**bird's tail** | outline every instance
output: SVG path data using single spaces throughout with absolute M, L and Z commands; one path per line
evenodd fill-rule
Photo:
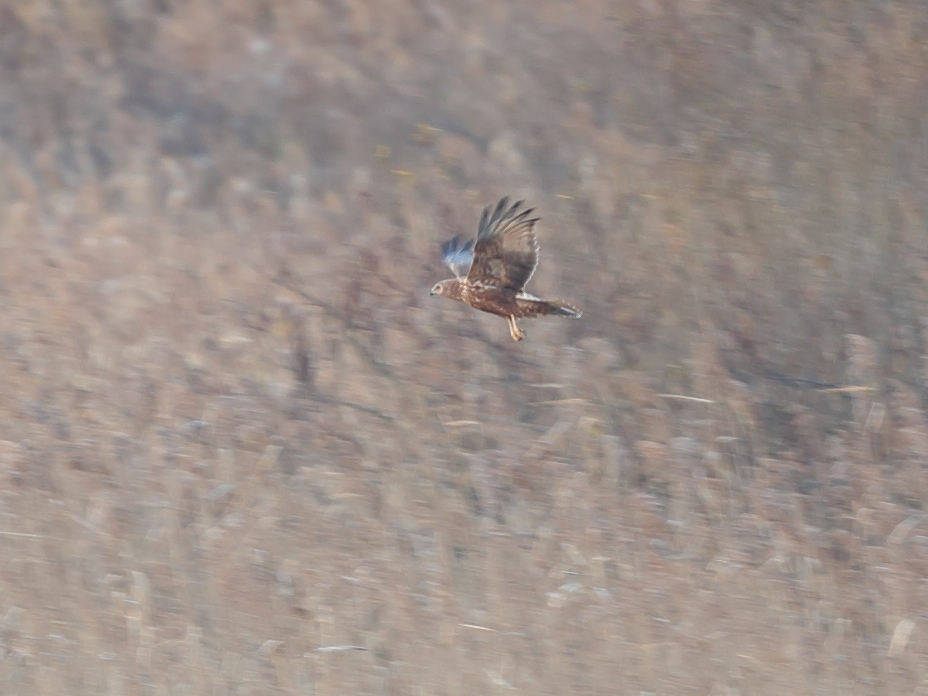
M 520 310 L 520 317 L 525 318 L 529 318 L 548 315 L 559 316 L 564 316 L 574 318 L 580 318 L 582 314 L 581 310 L 571 304 L 557 300 L 543 300 L 533 297 L 531 298 L 518 298 L 517 302 Z
M 565 316 L 573 318 L 580 318 L 582 315 L 582 311 L 578 308 L 568 303 L 560 301 L 546 301 L 545 303 L 550 309 L 550 314 L 560 316 Z

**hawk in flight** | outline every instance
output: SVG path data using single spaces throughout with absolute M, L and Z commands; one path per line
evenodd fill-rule
M 540 218 L 530 216 L 534 209 L 522 210 L 523 200 L 509 206 L 508 197 L 503 197 L 492 211 L 489 205 L 485 208 L 480 220 L 477 238 L 462 244 L 456 236 L 442 245 L 442 260 L 454 273 L 456 278 L 442 281 L 433 286 L 430 293 L 461 301 L 476 309 L 506 317 L 513 340 L 520 341 L 526 336 L 516 323 L 516 319 L 552 315 L 580 318 L 580 310 L 564 302 L 543 300 L 524 291 L 524 287 L 537 267 L 539 247 L 534 229 L 535 224 Z

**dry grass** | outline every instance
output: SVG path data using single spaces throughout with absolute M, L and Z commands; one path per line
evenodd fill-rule
M 928 315 L 926 16 L 911 3 L 621 2 L 417 2 L 0 0 L 0 666 L 2 694 L 928 694 L 928 451 L 924 317 Z M 542 212 L 543 264 L 532 285 L 540 294 L 574 299 L 586 310 L 581 322 L 527 322 L 528 341 L 511 344 L 503 322 L 426 295 L 442 271 L 434 247 L 447 234 L 473 230 L 480 207 L 505 193 L 525 197 Z

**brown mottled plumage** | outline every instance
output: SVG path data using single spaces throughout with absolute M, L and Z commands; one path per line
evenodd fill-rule
M 461 301 L 479 310 L 506 317 L 513 340 L 520 341 L 526 336 L 517 325 L 516 319 L 548 315 L 566 316 L 576 318 L 581 316 L 580 310 L 564 302 L 543 300 L 522 291 L 538 264 L 538 245 L 534 229 L 535 223 L 540 219 L 529 217 L 534 209 L 520 210 L 523 202 L 519 201 L 508 207 L 508 197 L 503 197 L 492 212 L 489 206 L 484 209 L 480 222 L 476 242 L 470 241 L 462 245 L 456 237 L 442 245 L 442 260 L 454 271 L 456 278 L 439 282 L 431 289 L 431 295 L 440 295 Z

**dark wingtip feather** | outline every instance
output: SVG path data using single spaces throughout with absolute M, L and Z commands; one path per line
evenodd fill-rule
M 444 242 L 441 246 L 441 256 L 444 259 L 457 253 L 469 251 L 473 244 L 473 240 L 470 240 L 462 245 L 460 236 L 456 236 Z
M 500 199 L 493 214 L 493 220 L 498 219 L 501 213 L 507 208 L 509 199 L 508 196 L 504 196 L 504 197 Z
M 541 217 L 531 218 L 533 219 L 527 219 L 529 215 L 534 212 L 534 208 L 530 208 L 523 211 L 517 215 L 511 218 L 513 224 L 525 221 L 526 224 L 533 226 Z
M 510 206 L 508 196 L 504 196 L 498 202 L 494 208 L 488 205 L 483 210 L 478 228 L 478 238 L 485 236 L 505 221 L 518 222 L 524 222 L 532 226 L 539 221 L 541 217 L 528 218 L 536 210 L 532 208 L 520 210 L 526 201 L 520 199 Z
M 441 244 L 440 252 L 441 261 L 451 269 L 458 278 L 464 277 L 473 261 L 473 254 L 474 240 L 472 239 L 462 243 L 460 237 L 456 236 Z

